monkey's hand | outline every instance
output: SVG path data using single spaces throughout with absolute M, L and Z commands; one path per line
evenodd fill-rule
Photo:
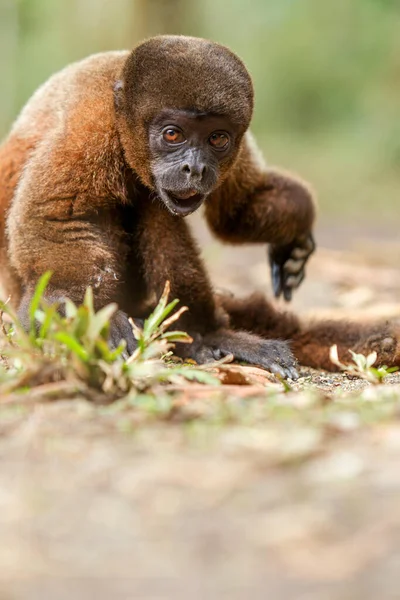
M 300 237 L 290 244 L 283 246 L 271 245 L 268 252 L 271 269 L 272 284 L 275 297 L 279 297 L 283 294 L 284 299 L 289 302 L 292 298 L 292 293 L 294 289 L 298 288 L 305 276 L 305 266 L 308 259 L 315 249 L 315 242 L 311 233 Z
M 205 363 L 214 360 L 218 360 L 227 355 L 232 354 L 236 360 L 259 366 L 274 374 L 283 378 L 298 379 L 298 373 L 296 369 L 296 361 L 287 342 L 278 340 L 266 340 L 252 334 L 246 332 L 225 330 L 220 330 L 216 332 L 205 335 L 200 344 L 193 344 L 191 351 L 192 357 L 199 363 Z
M 134 352 L 137 346 L 137 342 L 134 336 L 132 326 L 126 314 L 122 311 L 118 310 L 113 317 L 110 326 L 109 344 L 114 349 L 118 347 L 123 339 L 126 343 L 126 347 L 122 355 L 125 359 Z

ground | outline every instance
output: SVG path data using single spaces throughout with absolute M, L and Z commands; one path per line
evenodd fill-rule
M 302 369 L 300 381 L 284 393 L 282 385 L 260 369 L 227 365 L 215 372 L 226 385 L 209 387 L 197 383 L 174 386 L 172 400 L 160 385 L 156 399 L 144 395 L 135 401 L 98 406 L 84 398 L 53 401 L 51 388 L 16 401 L 12 395 L 0 398 L 0 600 L 175 598 L 270 598 L 274 600 L 358 600 L 398 598 L 400 578 L 400 468 L 400 375 L 390 375 L 384 385 L 372 385 L 363 379 Z M 323 246 L 310 264 L 307 278 L 293 305 L 302 314 L 387 315 L 397 319 L 400 275 L 395 262 L 397 242 L 380 236 L 347 236 L 320 228 Z M 215 282 L 238 293 L 269 288 L 264 248 L 245 250 L 208 246 L 206 254 Z

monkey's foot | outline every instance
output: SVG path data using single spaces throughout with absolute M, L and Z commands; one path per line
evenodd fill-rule
M 337 367 L 330 359 L 330 347 L 336 345 L 340 362 L 344 364 L 352 363 L 352 357 L 350 351 L 367 356 L 376 351 L 377 357 L 374 367 L 385 365 L 391 367 L 400 365 L 400 330 L 397 324 L 382 322 L 357 322 L 333 320 L 334 321 L 316 321 L 309 323 L 303 323 L 301 329 L 293 334 L 291 345 L 295 355 L 302 365 L 325 369 L 329 371 L 336 371 Z
M 400 366 L 400 328 L 393 324 L 387 323 L 379 330 L 370 332 L 366 331 L 365 338 L 360 340 L 355 349 L 356 352 L 367 354 L 375 351 L 377 354 L 376 366 L 386 365 L 387 366 Z
M 276 340 L 265 340 L 257 336 L 245 332 L 219 331 L 214 333 L 208 334 L 204 337 L 201 344 L 197 346 L 193 346 L 192 356 L 197 362 L 202 363 L 220 359 L 229 354 L 233 355 L 235 360 L 241 361 L 264 368 L 274 374 L 283 378 L 298 379 L 298 373 L 296 369 L 297 362 L 293 355 L 287 342 Z

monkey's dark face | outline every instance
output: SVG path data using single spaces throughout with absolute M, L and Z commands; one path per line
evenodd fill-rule
M 149 128 L 149 145 L 151 156 L 151 168 L 156 190 L 160 198 L 173 214 L 187 216 L 197 209 L 218 184 L 221 165 L 229 160 L 234 152 L 239 131 L 227 117 L 183 110 L 163 110 L 151 122 Z

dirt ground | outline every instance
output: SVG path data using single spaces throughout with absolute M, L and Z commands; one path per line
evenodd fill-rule
M 288 392 L 260 370 L 237 367 L 240 386 L 231 374 L 227 385 L 210 389 L 193 383 L 171 403 L 160 388 L 159 400 L 144 397 L 135 404 L 96 406 L 83 399 L 48 402 L 0 403 L 0 600 L 129 599 L 201 599 L 341 600 L 398 599 L 400 582 L 400 375 L 391 375 L 382 387 L 346 376 L 302 369 L 300 381 Z M 353 230 L 320 227 L 321 248 L 310 264 L 307 277 L 292 306 L 303 314 L 400 317 L 400 270 L 397 265 L 400 241 L 379 232 L 355 235 Z M 196 224 L 215 283 L 243 294 L 255 289 L 270 290 L 264 249 L 223 248 L 211 242 L 204 229 Z

